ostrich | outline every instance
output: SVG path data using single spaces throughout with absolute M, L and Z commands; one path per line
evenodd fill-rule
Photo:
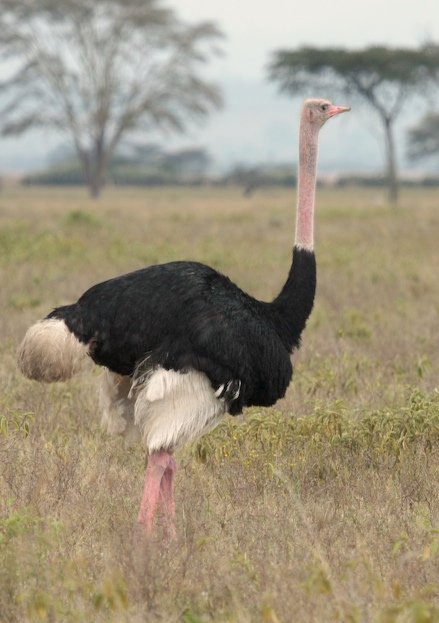
M 256 300 L 214 269 L 200 263 L 183 261 L 150 266 L 98 284 L 86 291 L 76 303 L 55 309 L 45 318 L 29 328 L 18 350 L 18 364 L 24 375 L 31 379 L 45 382 L 64 381 L 78 371 L 87 355 L 97 364 L 105 367 L 100 394 L 103 427 L 111 434 L 140 432 L 148 456 L 143 493 L 138 518 L 143 532 L 150 536 L 154 527 L 157 510 L 160 505 L 168 535 L 175 539 L 173 483 L 176 467 L 172 451 L 216 426 L 225 413 L 240 414 L 245 406 L 270 406 L 283 397 L 292 378 L 291 353 L 299 346 L 301 335 L 313 306 L 316 283 L 316 267 L 313 245 L 314 204 L 319 130 L 329 118 L 349 110 L 321 99 L 309 99 L 304 102 L 301 113 L 299 148 L 298 195 L 293 260 L 286 282 L 278 296 L 270 303 Z

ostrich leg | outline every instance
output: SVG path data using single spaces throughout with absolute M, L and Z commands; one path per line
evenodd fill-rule
M 170 496 L 162 491 L 162 480 L 166 471 L 171 471 L 171 486 L 173 473 L 175 462 L 171 454 L 164 450 L 152 452 L 148 460 L 145 475 L 144 489 L 140 508 L 138 516 L 138 523 L 143 525 L 148 536 L 152 533 L 154 526 L 154 522 L 160 495 L 167 500 L 172 500 L 172 488 Z
M 161 496 L 161 503 L 165 524 L 165 533 L 166 537 L 169 541 L 176 540 L 177 536 L 174 523 L 175 517 L 175 504 L 173 492 L 173 482 L 177 467 L 176 463 L 173 457 L 171 457 L 162 478 L 160 494 Z

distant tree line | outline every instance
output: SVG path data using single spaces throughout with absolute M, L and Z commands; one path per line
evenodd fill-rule
M 159 186 L 176 184 L 197 185 L 205 183 L 207 172 L 211 162 L 211 158 L 205 149 L 197 147 L 168 151 L 156 144 L 140 145 L 122 145 L 107 164 L 106 173 L 107 182 L 116 185 L 132 185 Z M 22 181 L 27 185 L 85 185 L 87 181 L 84 170 L 75 154 L 68 150 L 58 153 L 52 158 L 53 164 L 47 170 L 28 175 Z
M 108 165 L 107 180 L 111 185 L 120 186 L 130 185 L 141 186 L 237 186 L 241 188 L 244 196 L 250 196 L 262 189 L 279 187 L 294 188 L 296 184 L 295 167 L 290 163 L 249 165 L 237 164 L 221 175 L 211 175 L 210 170 L 211 158 L 206 150 L 196 147 L 168 152 L 156 145 L 150 145 L 128 152 L 116 154 Z M 86 181 L 83 171 L 77 159 L 73 157 L 60 160 L 45 171 L 28 175 L 23 180 L 24 185 L 84 185 Z M 335 176 L 321 177 L 318 181 L 319 186 L 334 187 L 343 187 L 358 186 L 386 188 L 388 179 L 383 175 L 340 174 Z M 400 185 L 405 187 L 414 186 L 439 187 L 439 175 L 423 176 L 401 178 Z

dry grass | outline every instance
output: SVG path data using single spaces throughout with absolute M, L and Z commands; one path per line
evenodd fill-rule
M 295 382 L 275 410 L 253 411 L 242 418 L 230 420 L 181 455 L 177 487 L 179 543 L 164 549 L 159 540 L 141 548 L 133 526 L 143 481 L 142 448 L 125 448 L 122 440 L 104 436 L 99 430 L 96 397 L 97 369 L 64 384 L 43 387 L 20 378 L 15 366 L 14 350 L 27 325 L 57 305 L 73 301 L 92 283 L 149 263 L 185 258 L 201 260 L 226 273 L 254 295 L 267 299 L 279 289 L 288 269 L 293 225 L 293 194 L 285 191 L 262 193 L 245 200 L 235 189 L 211 190 L 113 191 L 95 206 L 79 190 L 11 189 L 0 196 L 0 348 L 2 354 L 0 388 L 0 622 L 78 622 L 287 623 L 294 622 L 429 623 L 439 622 L 439 414 L 437 336 L 439 293 L 436 282 L 439 263 L 437 192 L 407 192 L 398 212 L 388 208 L 377 191 L 320 191 L 317 216 L 318 296 L 301 351 L 296 356 Z

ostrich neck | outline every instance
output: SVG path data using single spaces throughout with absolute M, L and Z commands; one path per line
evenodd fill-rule
M 298 192 L 296 222 L 296 232 L 292 263 L 287 280 L 279 294 L 269 306 L 274 321 L 280 336 L 289 352 L 300 344 L 300 337 L 313 306 L 316 284 L 316 264 L 313 249 L 314 210 L 317 156 L 318 148 L 318 129 L 308 122 L 303 114 L 300 127 L 299 150 Z
M 318 133 L 319 129 L 313 124 L 309 123 L 303 114 L 301 121 L 299 141 L 299 161 L 298 178 L 297 201 L 296 224 L 295 247 L 312 251 L 314 246 L 314 212 L 318 147 Z

